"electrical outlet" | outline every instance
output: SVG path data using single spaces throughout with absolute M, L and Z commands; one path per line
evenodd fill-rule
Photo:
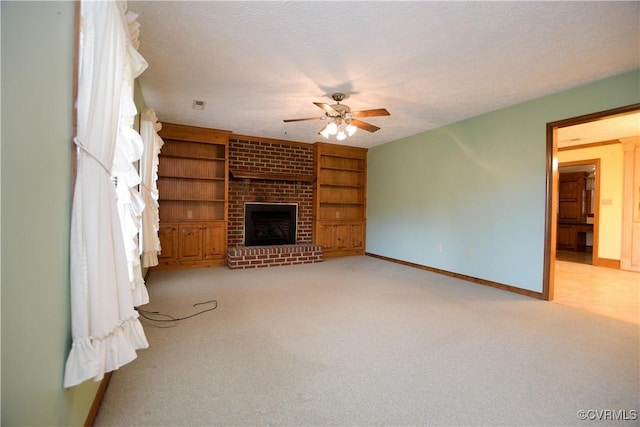
M 472 249 L 470 248 L 466 248 L 465 255 L 466 253 L 466 257 L 471 257 L 472 255 Z
M 442 243 L 439 243 L 437 246 L 437 251 L 438 253 L 442 253 L 444 248 Z

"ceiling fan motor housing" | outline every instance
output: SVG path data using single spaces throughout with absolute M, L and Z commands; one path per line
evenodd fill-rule
M 328 116 L 333 117 L 339 117 L 346 118 L 348 114 L 349 116 L 351 111 L 349 106 L 341 104 L 335 104 L 330 107 L 340 114 L 336 115 L 327 113 Z
M 338 103 L 344 100 L 345 99 L 345 95 L 342 93 L 336 93 L 332 94 L 332 99 Z

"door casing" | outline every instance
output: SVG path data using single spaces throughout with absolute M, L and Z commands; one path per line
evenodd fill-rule
M 545 232 L 543 278 L 543 288 L 542 297 L 546 300 L 553 300 L 556 244 L 557 214 L 558 176 L 558 162 L 557 129 L 603 119 L 617 115 L 621 115 L 640 110 L 640 103 L 580 116 L 547 123 L 546 134 L 546 189 L 545 212 Z M 594 240 L 596 238 L 594 229 Z

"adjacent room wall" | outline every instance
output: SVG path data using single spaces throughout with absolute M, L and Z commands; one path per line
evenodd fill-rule
M 557 154 L 559 163 L 590 159 L 600 159 L 600 187 L 599 228 L 598 257 L 610 260 L 620 260 L 622 240 L 622 213 L 623 191 L 623 148 L 621 143 L 594 147 L 562 151 Z
M 544 251 L 546 168 L 546 123 L 640 102 L 640 69 L 635 71 L 500 110 L 369 149 L 368 165 L 367 252 L 542 293 Z
M 89 382 L 68 390 L 63 389 L 63 370 L 71 342 L 70 329 L 69 281 L 69 236 L 72 187 L 72 104 L 74 37 L 74 2 L 1 2 L 2 94 L 1 216 L 2 240 L 2 312 L 1 316 L 2 364 L 1 402 L 2 408 L 2 425 L 83 425 L 100 383 Z

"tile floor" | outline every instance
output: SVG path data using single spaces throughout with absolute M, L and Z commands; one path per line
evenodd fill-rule
M 635 324 L 640 324 L 640 273 L 602 267 L 597 267 L 587 264 L 563 261 L 557 259 L 555 273 L 554 302 L 593 312 Z
M 588 264 L 592 264 L 592 252 L 584 252 L 566 251 L 556 250 L 556 260 L 575 262 L 583 263 Z

